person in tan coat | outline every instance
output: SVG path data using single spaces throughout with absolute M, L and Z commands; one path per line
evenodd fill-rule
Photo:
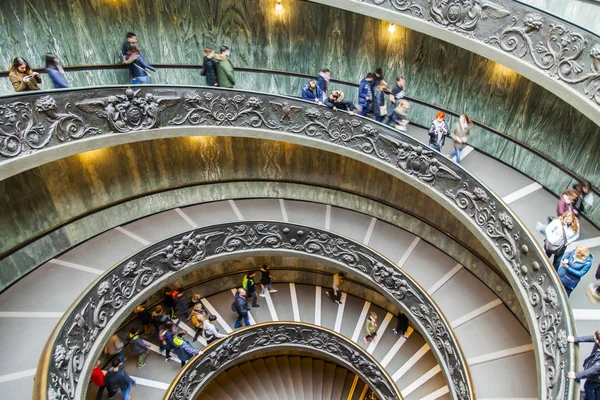
M 465 147 L 468 140 L 470 136 L 470 125 L 472 124 L 472 120 L 465 114 L 461 114 L 458 122 L 454 124 L 451 130 L 450 135 L 454 142 L 454 151 L 447 156 L 451 158 L 456 156 L 456 162 L 460 165 L 461 157 L 461 152 Z
M 13 86 L 16 92 L 23 92 L 27 91 L 40 90 L 39 84 L 41 84 L 42 80 L 40 74 L 32 70 L 27 61 L 20 57 L 16 57 L 13 61 L 9 73 L 9 80 Z

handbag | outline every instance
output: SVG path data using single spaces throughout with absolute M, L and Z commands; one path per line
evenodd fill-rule
M 546 238 L 544 241 L 544 249 L 546 252 L 556 256 L 559 255 L 563 254 L 566 249 L 567 245 L 567 240 L 566 233 L 564 227 L 564 225 L 561 220 L 561 225 L 564 241 L 562 244 L 558 245 L 550 243 Z
M 387 114 L 387 107 L 384 105 L 380 106 L 379 107 L 379 111 L 381 116 L 383 116 Z

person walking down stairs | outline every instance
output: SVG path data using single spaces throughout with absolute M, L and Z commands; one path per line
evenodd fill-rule
M 333 279 L 332 290 L 326 292 L 326 296 L 332 298 L 336 303 L 341 304 L 342 304 L 341 299 L 342 294 L 341 287 L 343 280 L 344 276 L 341 272 L 333 275 Z
M 243 277 L 242 288 L 247 292 L 247 298 L 252 298 L 252 307 L 261 307 L 258 303 L 258 294 L 256 291 L 255 280 L 254 280 L 256 273 L 255 271 L 251 271 Z
M 105 376 L 105 384 L 108 394 L 111 399 L 115 397 L 118 391 L 121 390 L 123 400 L 129 400 L 132 387 L 136 382 L 125 372 L 124 368 L 118 358 L 115 358 L 112 362 L 112 366 Z
M 201 304 L 196 304 L 193 309 L 191 319 L 191 321 L 196 331 L 193 341 L 197 341 L 198 337 L 203 334 L 204 324 L 207 318 L 207 315 L 203 308 Z
M 260 293 L 261 298 L 266 296 L 265 293 L 267 289 L 269 293 L 275 293 L 278 291 L 272 288 L 272 279 L 270 273 L 270 267 L 268 264 L 264 264 L 261 268 L 261 281 L 262 289 Z
M 173 338 L 173 342 L 175 346 L 175 350 L 179 360 L 180 358 L 182 369 L 188 361 L 197 354 L 201 354 L 202 352 L 195 348 L 186 340 L 185 341 L 186 331 L 184 330 L 179 330 L 178 334 Z
M 129 337 L 129 345 L 133 353 L 138 356 L 137 368 L 139 369 L 143 368 L 146 364 L 146 357 L 149 351 L 149 346 L 143 341 L 138 332 L 134 327 L 130 332 Z
M 397 325 L 395 329 L 392 329 L 392 333 L 397 336 L 401 336 L 402 338 L 407 339 L 406 332 L 407 331 L 409 326 L 409 322 L 408 318 L 405 314 L 401 313 L 397 316 Z
M 234 325 L 234 329 L 241 327 L 241 323 L 243 319 L 245 326 L 250 326 L 249 314 L 248 313 L 250 309 L 246 296 L 246 292 L 243 288 L 239 288 L 235 296 L 234 301 L 232 304 L 232 311 L 236 312 L 238 315 Z
M 207 321 L 204 322 L 203 336 L 206 340 L 207 344 L 209 344 L 220 338 L 227 336 L 220 333 L 217 328 L 214 324 L 217 319 L 216 315 L 210 315 Z
M 377 334 L 377 314 L 373 312 L 371 312 L 365 323 L 365 328 L 367 332 L 367 334 L 364 338 L 365 343 L 369 343 L 372 342 Z

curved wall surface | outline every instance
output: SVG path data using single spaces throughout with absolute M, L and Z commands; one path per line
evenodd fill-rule
M 274 0 L 210 0 L 173 2 L 142 0 L 134 2 L 85 1 L 79 0 L 63 3 L 45 0 L 36 3 L 20 2 L 0 9 L 10 34 L 0 39 L 0 63 L 7 69 L 13 56 L 20 55 L 29 59 L 34 66 L 41 66 L 42 55 L 47 51 L 54 51 L 69 65 L 114 63 L 119 61 L 124 32 L 131 30 L 136 32 L 146 59 L 152 63 L 200 64 L 203 46 L 229 45 L 233 48 L 232 59 L 234 65 L 276 69 L 312 74 L 327 65 L 335 78 L 356 82 L 369 71 L 382 65 L 387 79 L 393 81 L 396 75 L 406 76 L 408 95 L 458 111 L 465 111 L 477 120 L 503 131 L 534 147 L 600 186 L 596 155 L 600 153 L 600 136 L 596 125 L 560 98 L 503 66 L 468 51 L 429 36 L 401 27 L 393 35 L 388 32 L 388 23 L 326 6 L 291 0 L 284 2 L 284 13 L 279 16 L 274 13 Z M 472 139 L 473 145 L 513 166 L 542 183 L 558 194 L 572 182 L 557 170 L 551 169 L 512 143 L 475 132 Z M 304 79 L 238 73 L 239 88 L 286 94 L 299 94 Z M 74 86 L 127 83 L 126 70 L 71 72 L 69 78 Z M 197 84 L 205 82 L 197 70 L 161 70 L 153 76 L 154 83 Z M 414 106 L 409 117 L 414 122 L 428 125 L 432 117 L 430 110 Z M 11 93 L 12 89 L 7 79 L 0 79 L 0 92 Z M 600 220 L 600 206 L 590 212 L 591 220 Z

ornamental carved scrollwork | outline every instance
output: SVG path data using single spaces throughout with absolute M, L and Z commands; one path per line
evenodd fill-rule
M 363 245 L 329 232 L 288 223 L 254 221 L 242 223 L 232 223 L 197 229 L 162 241 L 138 253 L 114 268 L 84 294 L 61 328 L 51 352 L 53 361 L 48 370 L 48 398 L 73 399 L 93 343 L 106 337 L 110 332 L 111 321 L 120 310 L 124 310 L 134 297 L 148 289 L 150 285 L 154 287 L 174 273 L 193 266 L 200 261 L 222 254 L 247 253 L 248 250 L 284 250 L 293 253 L 317 256 L 341 264 L 363 276 L 404 310 L 432 346 L 444 373 L 450 382 L 449 387 L 454 399 L 472 399 L 467 366 L 449 325 L 429 297 L 415 282 L 392 263 Z M 223 352 L 217 352 L 207 358 L 215 370 L 224 363 Z M 226 343 L 229 354 L 248 349 L 232 339 Z M 313 346 L 326 346 L 318 341 L 315 335 L 311 340 Z M 370 367 L 360 368 L 362 374 L 370 376 Z M 185 381 L 191 386 L 201 374 Z M 373 375 L 370 379 L 375 382 L 380 379 Z
M 83 121 L 81 117 L 71 112 L 58 113 L 58 106 L 56 100 L 51 96 L 45 95 L 35 100 L 35 110 L 39 113 L 46 116 L 46 123 L 37 122 L 30 103 L 19 101 L 11 103 L 0 104 L 0 155 L 7 158 L 12 158 L 32 153 L 48 146 L 54 138 L 60 143 L 78 139 L 88 135 L 95 135 L 103 133 L 101 129 L 91 127 Z M 71 104 L 67 101 L 65 109 L 71 108 Z
M 375 393 L 381 399 L 402 399 L 400 394 L 389 376 L 366 351 L 354 343 L 326 329 L 311 324 L 271 322 L 249 327 L 234 333 L 211 346 L 202 354 L 193 358 L 186 366 L 179 378 L 171 384 L 166 398 L 170 400 L 185 400 L 197 397 L 204 386 L 222 369 L 235 365 L 236 359 L 245 359 L 246 355 L 256 354 L 283 349 L 300 349 L 310 353 L 325 355 L 336 360 L 347 368 L 356 372 Z
M 148 91 L 143 97 L 141 94 L 141 89 L 135 90 L 128 88 L 123 95 L 119 94 L 101 98 L 89 99 L 76 103 L 77 107 L 88 113 L 96 114 L 100 118 L 106 119 L 112 132 L 124 133 L 155 128 L 159 126 L 161 112 L 167 108 L 172 107 L 180 101 L 180 97 L 162 96 L 158 96 Z
M 480 21 L 488 18 L 499 19 L 504 18 L 510 15 L 510 11 L 505 9 L 490 1 L 474 0 L 428 0 L 430 5 L 429 14 L 430 12 L 430 21 L 446 28 L 452 31 L 473 35 Z

